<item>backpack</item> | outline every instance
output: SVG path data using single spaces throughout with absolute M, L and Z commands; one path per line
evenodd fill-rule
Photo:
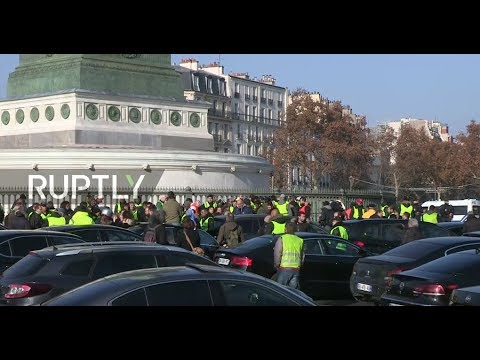
M 160 225 L 157 225 L 153 228 L 148 228 L 146 232 L 145 231 L 143 240 L 144 242 L 155 243 L 157 242 L 156 235 L 156 229 L 163 224 L 158 224 Z
M 230 248 L 237 247 L 240 242 L 240 233 L 238 225 L 234 230 L 230 231 L 230 232 L 226 241 L 227 246 Z

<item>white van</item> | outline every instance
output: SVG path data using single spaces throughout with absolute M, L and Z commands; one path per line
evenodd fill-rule
M 453 206 L 454 210 L 454 215 L 452 221 L 465 221 L 466 217 L 468 213 L 472 213 L 476 215 L 480 215 L 480 200 L 474 199 L 465 199 L 463 200 L 449 200 L 449 204 Z M 442 200 L 438 200 L 436 201 L 428 201 L 423 203 L 422 206 L 425 212 L 428 209 L 430 205 L 434 205 L 437 209 L 446 202 Z

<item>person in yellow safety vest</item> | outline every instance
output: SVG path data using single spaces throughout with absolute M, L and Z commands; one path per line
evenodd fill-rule
M 217 202 L 214 201 L 214 196 L 211 194 L 210 193 L 207 197 L 206 202 L 201 206 L 204 208 L 208 210 L 211 207 L 213 207 L 215 211 L 216 210 L 218 206 Z
M 348 240 L 349 238 L 347 229 L 343 226 L 343 223 L 341 218 L 339 217 L 335 217 L 332 222 L 332 229 L 330 232 L 331 235 L 339 236 L 343 239 Z M 336 249 L 344 251 L 348 250 L 347 249 L 347 247 L 345 243 L 338 241 L 337 241 L 336 245 Z M 329 240 L 328 243 L 330 244 L 332 241 Z
M 421 216 L 421 221 L 436 224 L 439 222 L 439 215 L 436 211 L 436 207 L 434 205 L 430 205 L 429 210 Z
M 282 217 L 277 209 L 272 209 L 271 213 L 270 214 L 270 222 L 265 224 L 264 229 L 264 233 L 267 234 L 275 234 L 277 235 L 285 233 L 286 229 L 287 218 L 286 217 Z
M 279 201 L 276 203 L 276 207 L 279 211 L 282 216 L 287 216 L 288 214 L 288 208 L 289 204 L 286 200 L 286 196 L 283 194 L 282 193 L 279 197 Z
M 61 213 L 55 210 L 51 211 L 50 212 L 51 216 L 47 218 L 49 228 L 50 227 L 57 226 L 61 226 L 66 225 L 66 221 L 65 217 L 63 217 Z
M 89 216 L 87 209 L 83 204 L 80 204 L 75 210 L 75 212 L 69 222 L 70 225 L 87 225 L 94 224 L 94 223 L 93 219 Z
M 229 207 L 229 211 L 233 214 L 234 211 L 236 206 L 237 200 L 237 198 L 236 198 L 231 201 L 231 205 Z
M 127 201 L 123 198 L 116 202 L 114 213 L 119 214 L 124 210 L 126 210 L 125 208 L 129 205 L 125 202 Z
M 281 284 L 292 288 L 299 289 L 299 279 L 300 269 L 304 260 L 303 239 L 294 234 L 297 229 L 297 224 L 290 222 L 286 224 L 286 233 L 277 239 L 274 249 L 274 264 L 277 269 L 276 281 Z
M 386 204 L 381 207 L 382 215 L 383 218 L 388 218 L 388 210 L 389 206 Z
M 363 213 L 364 215 L 365 210 L 363 207 L 363 199 L 361 198 L 357 198 L 356 201 L 355 205 L 352 208 L 351 214 L 350 217 L 352 219 L 362 219 Z
M 129 201 L 129 211 L 131 212 L 133 219 L 135 223 L 139 222 L 139 213 L 137 208 L 135 202 L 131 201 L 130 203 Z
M 213 236 L 214 236 L 214 217 L 209 213 L 207 209 L 203 208 L 202 207 L 201 211 L 199 223 L 200 229 L 201 229 L 207 232 Z
M 404 197 L 399 207 L 399 213 L 401 217 L 405 212 L 409 213 L 409 218 L 412 218 L 414 213 L 414 208 L 412 204 L 410 202 L 408 198 L 409 197 Z

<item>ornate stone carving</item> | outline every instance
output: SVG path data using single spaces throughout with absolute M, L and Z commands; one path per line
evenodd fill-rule
M 68 118 L 70 115 L 70 108 L 68 104 L 63 104 L 60 111 L 61 112 L 61 116 L 65 119 L 69 119 Z
M 17 110 L 16 115 L 16 119 L 17 123 L 22 124 L 24 120 L 25 117 L 24 112 L 22 109 L 18 109 L 20 110 Z
M 197 113 L 192 113 L 190 116 L 190 125 L 193 127 L 197 128 L 199 127 L 201 123 L 199 114 Z
M 33 122 L 37 122 L 39 118 L 39 112 L 38 108 L 35 107 L 31 109 L 30 113 L 30 117 L 32 121 Z
M 182 121 L 180 113 L 177 111 L 175 111 L 171 113 L 170 117 L 170 121 L 172 125 L 176 126 L 180 126 Z
M 96 105 L 94 104 L 88 104 L 85 111 L 87 116 L 90 120 L 97 120 L 98 118 L 98 109 Z
M 108 109 L 108 115 L 109 119 L 115 122 L 117 122 L 120 120 L 121 114 L 119 109 L 115 106 L 110 106 Z
M 55 113 L 54 108 L 51 106 L 47 106 L 45 110 L 45 116 L 48 121 L 49 121 L 53 120 Z
M 150 114 L 150 118 L 152 123 L 157 125 L 161 124 L 162 118 L 162 116 L 159 110 L 153 109 Z
M 130 121 L 134 122 L 135 123 L 139 123 L 141 120 L 141 115 L 140 111 L 136 108 L 130 108 L 129 113 L 129 117 Z
M 10 120 L 10 115 L 8 111 L 5 111 L 2 113 L 1 120 L 4 125 L 8 125 Z

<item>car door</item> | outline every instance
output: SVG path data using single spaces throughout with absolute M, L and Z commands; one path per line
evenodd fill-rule
M 334 284 L 331 279 L 335 277 L 336 266 L 334 257 L 329 256 L 325 256 L 324 249 L 320 238 L 309 238 L 304 240 L 304 261 L 300 270 L 300 289 L 308 295 L 315 298 L 323 298 L 329 294 L 334 290 Z
M 328 295 L 330 299 L 345 298 L 350 298 L 351 294 L 349 284 L 350 277 L 355 263 L 360 257 L 360 248 L 346 240 L 338 238 L 324 238 L 320 240 L 324 253 L 323 258 L 325 258 L 324 262 L 329 264 L 329 276 L 329 288 L 331 291 Z
M 18 260 L 12 257 L 9 241 L 8 240 L 1 243 L 0 244 L 0 275 L 14 263 Z

